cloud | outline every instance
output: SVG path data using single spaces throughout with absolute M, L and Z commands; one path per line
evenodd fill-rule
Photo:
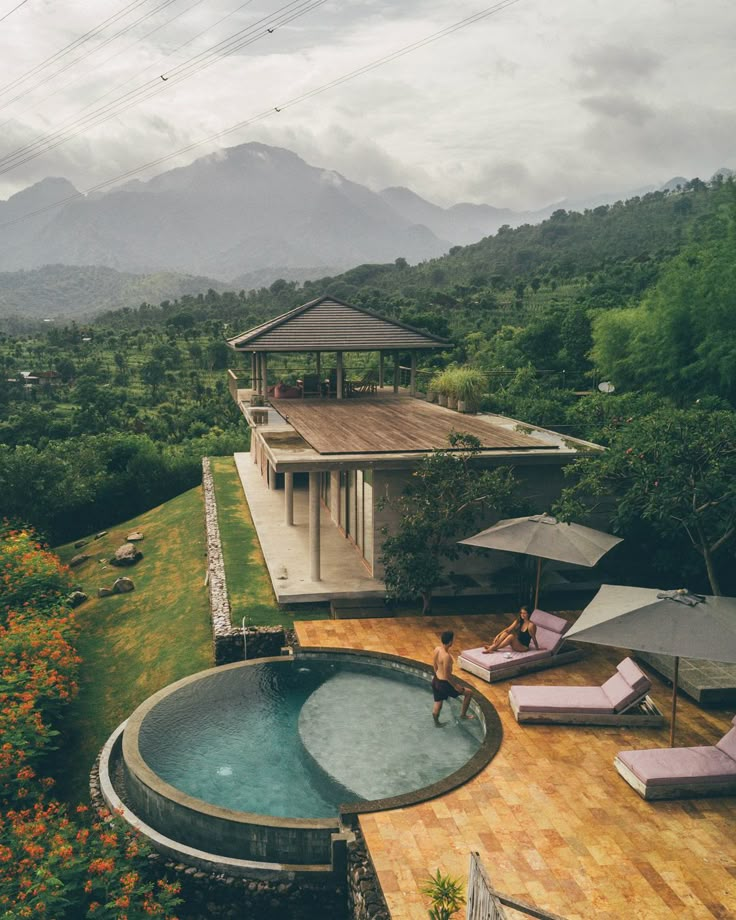
M 655 117 L 656 113 L 651 107 L 629 96 L 609 94 L 585 98 L 581 99 L 581 105 L 593 113 L 607 119 L 614 119 L 618 121 L 626 121 L 636 125 L 642 125 Z
M 579 71 L 578 80 L 581 85 L 588 87 L 627 86 L 649 80 L 660 69 L 663 59 L 661 54 L 644 47 L 623 47 L 611 45 L 603 45 L 572 55 L 572 63 Z

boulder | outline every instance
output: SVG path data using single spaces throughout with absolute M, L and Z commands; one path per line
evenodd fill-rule
M 76 555 L 70 560 L 69 565 L 72 568 L 79 566 L 90 558 L 90 554 L 81 553 Z
M 86 545 L 87 545 L 87 541 L 85 540 L 79 540 L 74 543 L 74 547 L 77 548 L 81 548 Z
M 139 532 L 135 532 L 128 535 L 126 539 L 128 543 L 129 542 L 133 543 L 143 541 L 144 537 L 143 533 Z
M 80 590 L 75 590 L 68 596 L 67 600 L 69 604 L 72 608 L 76 608 L 81 604 L 88 599 L 88 595 Z
M 120 566 L 120 567 L 131 566 L 137 563 L 143 556 L 142 552 L 134 544 L 128 542 L 119 547 L 115 552 L 113 556 L 109 561 L 111 565 Z
M 128 593 L 134 590 L 135 588 L 134 582 L 129 577 L 120 577 L 114 581 L 112 588 L 113 593 L 117 594 Z
M 102 531 L 94 535 L 94 540 L 97 540 L 101 538 L 106 535 L 107 535 L 108 531 Z
M 98 598 L 107 597 L 113 595 L 113 590 L 110 588 L 102 587 L 98 589 L 97 594 Z

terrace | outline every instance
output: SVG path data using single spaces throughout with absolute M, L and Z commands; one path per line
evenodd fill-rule
M 612 761 L 619 749 L 666 746 L 668 730 L 518 725 L 507 701 L 508 683 L 489 685 L 462 672 L 463 676 L 494 705 L 502 720 L 504 736 L 499 753 L 479 775 L 452 793 L 414 807 L 360 816 L 360 824 L 393 920 L 426 920 L 427 902 L 419 889 L 435 869 L 465 880 L 470 851 L 478 851 L 497 890 L 571 920 L 619 920 L 624 917 L 658 920 L 732 917 L 736 896 L 736 797 L 651 803 L 643 801 L 616 773 Z M 350 621 L 303 621 L 295 625 L 301 644 L 375 650 L 429 662 L 441 629 L 455 629 L 455 650 L 475 646 L 498 630 L 501 620 L 497 615 Z M 595 685 L 622 659 L 624 651 L 596 648 L 575 666 L 529 675 L 521 683 Z M 727 730 L 732 710 L 703 710 L 688 700 L 682 700 L 678 720 L 679 744 L 711 744 Z M 668 688 L 654 676 L 652 696 L 661 702 L 668 698 Z M 430 726 L 432 698 L 427 698 L 427 721 Z

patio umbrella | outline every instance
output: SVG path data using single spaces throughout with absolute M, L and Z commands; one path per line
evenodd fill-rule
M 603 585 L 594 599 L 585 609 L 575 625 L 567 633 L 565 637 L 596 644 L 621 647 L 674 657 L 674 662 L 670 746 L 674 746 L 679 658 L 684 657 L 731 663 L 736 663 L 736 598 L 694 595 L 683 589 L 675 591 L 660 591 L 656 589 Z
M 542 560 L 547 559 L 589 567 L 594 566 L 603 555 L 620 542 L 621 538 L 578 524 L 561 522 L 546 513 L 540 515 L 501 520 L 491 527 L 469 538 L 459 541 L 461 544 L 522 554 L 537 557 L 537 568 L 534 607 L 538 604 Z

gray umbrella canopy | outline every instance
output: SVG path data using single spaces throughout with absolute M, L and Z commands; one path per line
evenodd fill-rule
M 594 566 L 608 551 L 621 542 L 621 538 L 578 524 L 561 522 L 548 514 L 501 520 L 491 527 L 459 542 L 467 545 L 533 556 L 539 558 L 535 603 L 536 607 L 538 599 L 541 558 L 589 567 Z
M 593 643 L 667 655 L 736 663 L 736 598 L 709 596 L 691 606 L 668 597 L 658 598 L 658 594 L 674 594 L 656 589 L 603 585 L 594 599 L 585 609 L 576 623 L 567 633 L 567 637 Z
M 675 660 L 673 687 L 670 744 L 674 744 L 679 656 L 736 664 L 736 598 L 692 595 L 682 591 L 660 591 L 656 589 L 603 585 L 566 636 L 580 641 L 672 656 Z

